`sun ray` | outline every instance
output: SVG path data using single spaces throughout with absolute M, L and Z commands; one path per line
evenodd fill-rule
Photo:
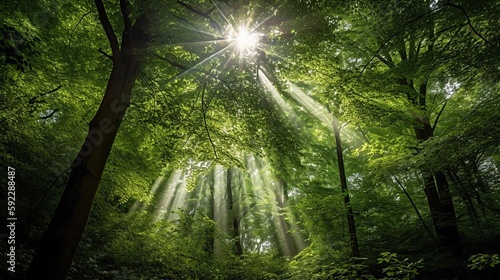
M 222 11 L 219 7 L 215 2 L 216 1 L 211 0 L 210 1 L 218 11 L 223 18 L 226 22 L 228 24 L 232 26 L 232 25 Z
M 182 77 L 187 74 L 190 73 L 198 67 L 202 65 L 210 60 L 216 56 L 224 52 L 231 47 L 231 46 L 235 44 L 233 43 L 229 45 L 220 50 L 206 58 L 196 64 L 192 66 L 188 69 L 184 71 L 169 80 L 171 81 L 179 78 Z
M 167 185 L 155 211 L 154 215 L 155 217 L 153 222 L 160 220 L 166 216 L 167 216 L 176 192 L 177 187 L 179 186 L 179 182 L 182 171 L 180 170 L 175 170 L 170 176 L 166 183 Z
M 137 211 L 142 211 L 146 209 L 147 203 L 142 202 L 138 200 L 139 201 L 134 202 L 133 206 L 129 209 L 128 214 L 131 214 Z M 151 188 L 149 192 L 148 196 L 153 197 L 154 197 L 159 187 L 163 181 L 164 180 L 164 176 L 159 176 L 154 183 Z
M 270 19 L 275 16 L 275 13 L 273 13 L 273 14 L 269 16 L 259 23 L 253 28 L 252 27 L 252 32 L 256 30 L 258 28 L 263 24 L 267 22 Z
M 333 131 L 332 124 L 332 118 L 324 106 L 323 106 L 315 100 L 305 93 L 298 87 L 292 83 L 288 82 L 289 89 L 290 89 L 289 93 L 298 103 L 306 108 L 309 112 L 326 126 Z
M 284 99 L 279 93 L 267 76 L 264 71 L 258 69 L 258 77 L 259 81 L 263 86 L 266 91 L 275 103 L 287 114 L 293 118 L 295 118 L 296 114 L 294 110 Z
M 212 43 L 216 44 L 221 43 L 233 43 L 234 41 L 234 39 L 230 38 L 219 38 L 217 39 L 208 40 L 196 41 L 182 42 L 178 42 L 167 44 L 162 44 L 161 47 L 170 46 L 202 46 L 208 44 L 212 44 Z
M 177 211 L 180 210 L 185 210 L 186 206 L 186 198 L 188 193 L 186 189 L 186 181 L 182 179 L 180 179 L 177 186 L 176 185 L 176 190 L 174 194 L 174 198 L 171 203 L 168 213 L 166 213 L 166 219 L 169 220 L 174 220 L 179 218 Z

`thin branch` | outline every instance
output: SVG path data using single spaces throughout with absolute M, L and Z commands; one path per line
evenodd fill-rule
M 112 56 L 114 57 L 118 55 L 120 51 L 119 46 L 119 44 L 115 33 L 114 32 L 113 28 L 109 20 L 103 3 L 102 0 L 94 0 L 99 15 L 99 19 L 104 29 L 112 50 Z
M 112 56 L 105 52 L 100 48 L 99 47 L 98 52 L 99 52 L 108 58 L 112 60 L 113 59 Z
M 419 20 L 425 16 L 441 9 L 448 5 L 448 3 L 437 7 L 436 8 L 426 12 L 412 19 L 406 23 L 398 30 L 384 41 L 379 48 L 370 59 L 363 67 L 359 74 L 360 77 L 364 72 L 368 66 L 376 57 L 380 52 L 392 39 L 398 35 L 413 23 Z
M 42 97 L 46 95 L 54 92 L 58 90 L 64 86 L 65 85 L 60 85 L 55 88 L 47 92 L 42 93 L 32 98 L 27 102 L 30 104 L 32 104 L 36 102 L 36 99 Z
M 416 49 L 416 53 L 415 53 L 416 55 L 420 54 L 420 50 L 423 42 L 424 40 L 424 38 L 421 39 L 421 41 L 420 39 Z
M 470 117 L 479 109 L 485 106 L 489 103 L 494 101 L 500 98 L 500 95 L 497 95 L 497 96 L 490 99 L 482 102 L 480 103 L 476 106 L 463 118 L 462 117 L 462 121 L 464 121 Z
M 41 116 L 43 117 L 39 118 L 45 120 L 51 117 L 60 110 L 57 108 L 55 109 L 49 114 L 45 116 Z
M 82 16 L 79 20 L 78 22 L 72 30 L 71 35 L 70 33 L 70 38 L 72 38 L 73 34 L 76 29 L 87 15 L 88 15 L 93 11 L 91 10 L 89 11 L 83 15 Z
M 215 7 L 206 12 L 203 12 L 196 8 L 190 5 L 179 0 L 176 2 L 188 10 L 204 18 L 208 19 L 212 27 L 218 31 L 221 36 L 223 36 L 222 29 L 220 25 L 209 15 L 214 11 Z
M 376 54 L 376 58 L 377 58 L 387 66 L 390 68 L 392 68 L 395 66 L 393 65 L 395 64 L 391 63 L 381 55 L 380 54 Z
M 181 76 L 185 74 L 189 71 L 195 71 L 200 72 L 214 79 L 214 80 L 222 82 L 229 90 L 230 88 L 230 83 L 227 81 L 222 79 L 217 76 L 216 75 L 204 70 L 197 68 L 190 67 L 179 63 L 170 59 L 166 57 L 161 56 L 157 54 L 155 54 L 156 57 L 168 63 L 173 66 L 183 70 L 178 76 Z
M 418 209 L 413 200 L 402 184 L 396 176 L 391 172 L 389 172 L 394 179 L 397 183 L 400 188 L 404 193 L 407 197 L 412 205 L 419 219 L 429 235 L 433 238 L 435 238 L 431 231 L 427 225 L 424 221 Z
M 175 67 L 185 71 L 189 70 L 189 67 L 188 67 L 170 59 L 166 57 L 161 56 L 157 54 L 155 54 L 156 57 L 166 62 Z
M 206 82 L 205 81 L 202 92 L 201 101 L 203 116 L 204 123 L 205 129 L 207 133 L 209 140 L 212 146 L 215 157 L 216 158 L 218 158 L 216 150 L 215 145 L 211 137 L 207 122 L 206 114 L 208 109 L 208 105 L 206 104 L 205 103 Z
M 214 1 L 210 0 L 209 0 L 212 5 L 217 9 L 219 13 L 226 22 L 228 25 L 232 26 L 232 25 L 222 11 Z
M 197 28 L 196 26 L 187 20 L 179 16 L 172 13 L 172 16 L 186 23 L 196 30 Z
M 416 205 L 411 197 L 395 174 L 390 171 L 388 172 L 397 183 L 400 188 L 409 200 L 413 207 L 419 219 L 429 235 L 433 238 L 434 238 L 434 236 L 423 219 Z M 360 132 L 367 142 L 369 144 L 371 144 L 370 141 L 363 131 L 359 125 L 358 124 L 358 128 Z
M 456 8 L 462 11 L 462 12 L 466 18 L 469 26 L 474 33 L 484 41 L 489 44 L 491 45 L 491 43 L 485 38 L 474 28 L 472 24 L 469 16 L 463 7 L 460 6 L 456 4 L 454 4 L 449 1 L 447 4 L 448 5 L 452 7 Z
M 440 57 L 444 52 L 451 44 L 451 43 L 456 37 L 462 28 L 462 26 L 458 26 L 458 28 L 455 33 L 454 33 L 450 39 L 445 45 L 439 52 Z
M 448 100 L 447 99 L 444 103 L 437 116 L 432 127 L 433 132 L 434 131 L 436 127 L 440 117 L 445 108 L 447 104 Z

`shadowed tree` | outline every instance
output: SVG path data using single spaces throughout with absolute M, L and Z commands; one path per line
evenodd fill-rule
M 89 124 L 89 131 L 77 157 L 72 164 L 72 170 L 63 194 L 41 243 L 30 265 L 27 275 L 27 279 L 64 279 L 70 268 L 73 258 L 86 225 L 102 174 L 111 150 L 115 138 L 126 111 L 129 106 L 133 87 L 142 67 L 145 51 L 149 44 L 150 15 L 143 12 L 133 23 L 131 17 L 127 1 L 121 0 L 120 7 L 124 25 L 120 43 L 111 24 L 103 2 L 99 0 L 95 0 L 95 5 L 112 51 L 111 58 L 113 65 L 106 89 L 101 103 L 94 117 Z

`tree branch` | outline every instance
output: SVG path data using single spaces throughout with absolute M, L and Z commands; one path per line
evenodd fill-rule
M 229 90 L 230 88 L 230 84 L 228 81 L 224 80 L 209 72 L 201 69 L 191 67 L 181 64 L 166 57 L 163 57 L 157 54 L 155 54 L 156 57 L 168 63 L 173 66 L 183 70 L 177 77 L 181 76 L 185 74 L 189 71 L 195 71 L 200 72 L 208 76 L 209 76 L 215 80 L 222 82 Z
M 62 85 L 60 85 L 55 88 L 47 92 L 42 93 L 32 98 L 27 102 L 30 104 L 34 104 L 36 101 L 36 99 L 42 97 L 46 95 L 54 92 L 58 90 L 64 86 Z
M 466 18 L 469 26 L 474 33 L 484 41 L 489 44 L 491 45 L 491 43 L 478 32 L 473 26 L 471 22 L 470 18 L 464 8 L 458 5 L 454 4 L 449 1 L 447 4 L 448 5 L 452 7 L 456 8 L 462 11 L 462 12 Z
M 419 219 L 429 235 L 433 238 L 435 238 L 435 237 L 430 230 L 427 225 L 424 221 L 416 205 L 411 197 L 402 184 L 396 176 L 391 172 L 389 172 L 390 174 L 394 179 L 397 183 L 400 188 L 407 197 L 412 205 Z
M 172 16 L 184 22 L 185 22 L 196 30 L 197 28 L 196 26 L 187 20 L 183 18 L 172 13 Z
M 206 104 L 205 103 L 205 99 L 206 83 L 205 81 L 202 92 L 201 101 L 203 116 L 204 123 L 205 129 L 207 133 L 209 140 L 212 146 L 215 157 L 216 158 L 218 158 L 216 150 L 215 145 L 211 137 L 207 122 L 206 114 L 208 109 L 208 105 Z
M 390 176 L 394 179 L 400 188 L 409 200 L 413 207 L 419 219 L 429 235 L 433 238 L 434 238 L 434 236 L 423 219 L 416 205 L 411 197 L 403 185 L 400 181 L 395 174 L 390 171 L 389 172 Z M 359 125 L 358 124 L 358 128 L 360 132 L 363 136 L 369 145 L 370 143 L 371 145 L 370 141 L 364 133 Z
M 99 47 L 98 52 L 99 52 L 108 58 L 112 60 L 113 59 L 112 56 L 105 52 L 100 48 Z
M 94 0 L 99 15 L 99 19 L 104 29 L 110 45 L 112 51 L 112 55 L 113 57 L 117 56 L 120 52 L 118 41 L 115 34 L 112 26 L 109 20 L 103 3 L 102 0 Z
M 124 33 L 126 33 L 130 34 L 132 26 L 130 18 L 130 11 L 128 7 L 127 2 L 126 0 L 120 0 L 120 7 L 124 22 Z
M 450 4 L 446 3 L 422 14 L 414 18 L 407 22 L 399 29 L 393 34 L 384 41 L 379 48 L 372 56 L 369 60 L 363 67 L 359 74 L 360 77 L 364 72 L 368 66 L 376 57 L 381 51 L 392 39 L 398 35 L 414 22 L 415 22 L 419 20 L 425 16 L 441 9 Z
M 390 68 L 393 68 L 394 66 L 395 65 L 391 63 L 381 55 L 380 54 L 376 54 L 376 58 L 377 58 L 387 66 Z
M 87 15 L 88 15 L 93 11 L 91 10 L 89 11 L 83 15 L 82 16 L 79 20 L 78 22 L 72 30 L 71 35 L 70 33 L 70 38 L 72 38 L 73 34 L 76 29 Z
M 448 100 L 447 99 L 444 103 L 437 116 L 432 127 L 433 132 L 434 131 L 439 119 L 447 104 Z
M 214 11 L 215 7 L 206 12 L 203 12 L 192 6 L 188 4 L 183 2 L 184 1 L 177 0 L 177 3 L 184 7 L 188 10 L 204 18 L 208 19 L 212 27 L 218 31 L 221 36 L 223 36 L 222 29 L 220 25 L 210 16 L 210 12 L 211 13 Z
M 185 71 L 189 70 L 189 67 L 186 66 L 172 60 L 166 57 L 161 56 L 157 54 L 154 55 L 161 60 L 165 61 L 166 62 L 175 67 Z
M 57 108 L 55 109 L 49 114 L 45 116 L 43 116 L 39 119 L 45 120 L 51 117 L 60 110 Z

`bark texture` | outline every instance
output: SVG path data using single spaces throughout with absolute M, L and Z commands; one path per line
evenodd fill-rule
M 114 141 L 126 111 L 129 107 L 132 90 L 141 69 L 142 54 L 141 49 L 147 45 L 146 33 L 149 26 L 147 18 L 143 16 L 139 17 L 133 26 L 131 25 L 126 1 L 120 1 L 125 24 L 120 47 L 106 13 L 102 1 L 95 0 L 95 4 L 99 13 L 99 18 L 103 26 L 111 46 L 113 66 L 104 96 L 96 114 L 89 124 L 89 131 L 77 157 L 73 162 L 70 176 L 62 196 L 47 230 L 27 272 L 26 279 L 49 279 L 54 280 L 65 279 L 70 267 L 90 214 L 95 195 Z

